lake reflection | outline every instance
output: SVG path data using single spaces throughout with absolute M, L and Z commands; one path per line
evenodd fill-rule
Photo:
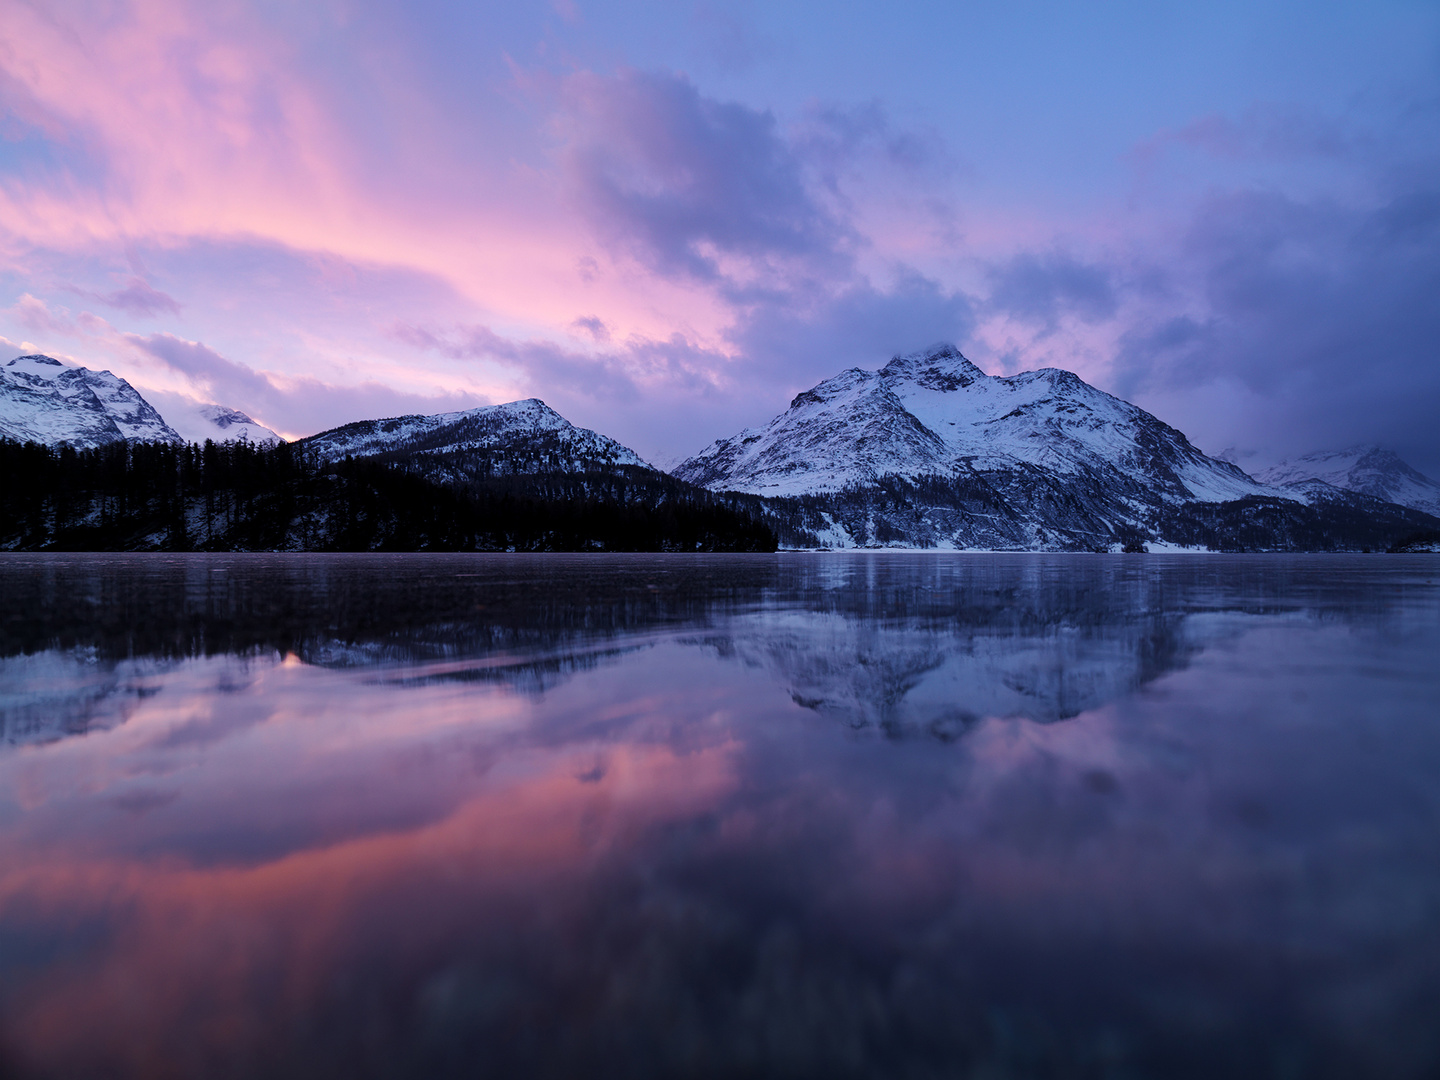
M 873 556 L 2 556 L 0 568 L 0 1076 L 1096 1076 L 1435 1076 L 1440 1064 L 1440 560 L 1435 557 Z

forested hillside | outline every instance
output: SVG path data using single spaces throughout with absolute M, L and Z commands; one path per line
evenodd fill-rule
M 593 472 L 497 476 L 464 484 L 441 485 L 390 462 L 348 459 L 327 463 L 293 445 L 117 443 L 81 450 L 0 439 L 0 548 L 15 550 L 328 551 L 774 551 L 776 535 L 752 513 L 710 493 L 651 470 L 625 467 Z

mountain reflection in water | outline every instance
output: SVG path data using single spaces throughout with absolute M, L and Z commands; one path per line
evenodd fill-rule
M 1440 561 L 1433 557 L 875 556 L 3 556 L 0 570 L 0 1075 L 33 1076 L 1430 1076 L 1440 1069 L 1440 867 L 1433 856 L 1440 817 Z

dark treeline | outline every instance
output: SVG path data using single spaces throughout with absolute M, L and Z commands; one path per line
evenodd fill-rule
M 1386 551 L 1409 538 L 1421 535 L 1436 524 L 1435 519 L 1418 511 L 1358 496 L 1353 504 L 1336 501 L 1320 502 L 1309 506 L 1285 500 L 1257 496 L 1225 503 L 1194 503 L 1165 510 L 1156 529 L 1165 540 L 1225 552 L 1300 551 Z
M 460 485 L 436 483 L 396 465 L 366 459 L 324 463 L 294 445 L 117 443 L 85 450 L 0 440 L 0 547 L 13 550 L 328 551 L 774 551 L 776 535 L 752 513 L 694 486 L 648 470 L 624 468 L 571 474 L 502 476 Z
M 1036 546 L 1063 551 L 1145 551 L 1149 543 L 1164 542 L 1225 552 L 1318 552 L 1430 550 L 1440 521 L 1422 512 L 1355 493 L 1342 492 L 1312 505 L 1260 495 L 1224 503 L 1158 504 L 1148 509 L 1140 523 L 1111 520 L 1118 513 L 1080 484 L 1067 484 L 1045 477 L 999 478 L 1011 486 L 1005 490 L 983 477 L 921 477 L 913 479 L 886 476 L 868 485 L 823 494 L 755 500 L 755 512 L 762 513 L 785 547 L 819 547 L 818 536 L 832 521 L 841 525 L 861 547 L 907 542 L 926 547 L 950 542 L 980 548 L 1025 550 Z

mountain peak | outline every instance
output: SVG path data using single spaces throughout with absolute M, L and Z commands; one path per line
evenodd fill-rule
M 1232 466 L 1207 459 L 1179 433 L 1137 407 L 1097 390 L 1072 373 L 1051 368 L 1005 377 L 989 376 L 948 343 L 896 356 L 878 371 L 850 369 L 796 396 L 789 409 L 761 430 L 747 430 L 677 465 L 675 475 L 702 486 L 772 496 L 817 495 L 873 487 L 893 478 L 948 489 L 956 504 L 944 512 L 947 536 L 978 537 L 1008 490 L 1015 496 L 1013 514 L 1026 515 L 1030 501 L 1054 498 L 1070 528 L 1108 536 L 1114 522 L 1132 522 L 1187 501 L 1220 502 L 1269 492 Z M 1042 544 L 1048 541 L 1015 533 L 1006 543 Z M 1079 510 L 1080 491 L 1088 492 L 1089 509 Z
M 303 439 L 303 444 L 328 460 L 400 453 L 421 454 L 436 460 L 449 456 L 460 462 L 435 468 L 467 469 L 466 461 L 492 468 L 489 458 L 496 454 L 506 457 L 504 468 L 516 471 L 580 471 L 595 463 L 650 468 L 635 452 L 612 439 L 577 426 L 536 397 L 436 415 L 410 415 L 379 420 L 359 421 Z
M 952 344 L 938 343 L 925 349 L 910 353 L 896 355 L 880 371 L 881 375 L 889 378 L 914 382 L 929 389 L 944 392 L 965 388 L 978 379 L 986 377 L 985 372 L 968 359 Z
M 47 383 L 69 370 L 60 360 L 41 354 L 31 354 L 16 357 L 8 362 L 4 369 L 8 375 L 33 382 L 37 379 Z
M 1364 444 L 1341 450 L 1316 451 L 1257 472 L 1255 477 L 1265 483 L 1286 486 L 1320 481 L 1339 489 L 1363 494 L 1435 515 L 1440 515 L 1440 485 L 1405 462 L 1393 451 L 1373 444 Z
M 216 404 L 201 407 L 199 412 L 219 428 L 223 430 L 239 424 L 248 425 L 256 422 L 246 414 L 238 410 Z
M 120 441 L 179 441 L 179 437 L 157 412 L 129 383 L 107 371 L 94 371 L 81 366 L 68 365 L 41 353 L 16 357 L 0 368 L 0 436 L 52 445 L 67 443 L 80 449 Z

